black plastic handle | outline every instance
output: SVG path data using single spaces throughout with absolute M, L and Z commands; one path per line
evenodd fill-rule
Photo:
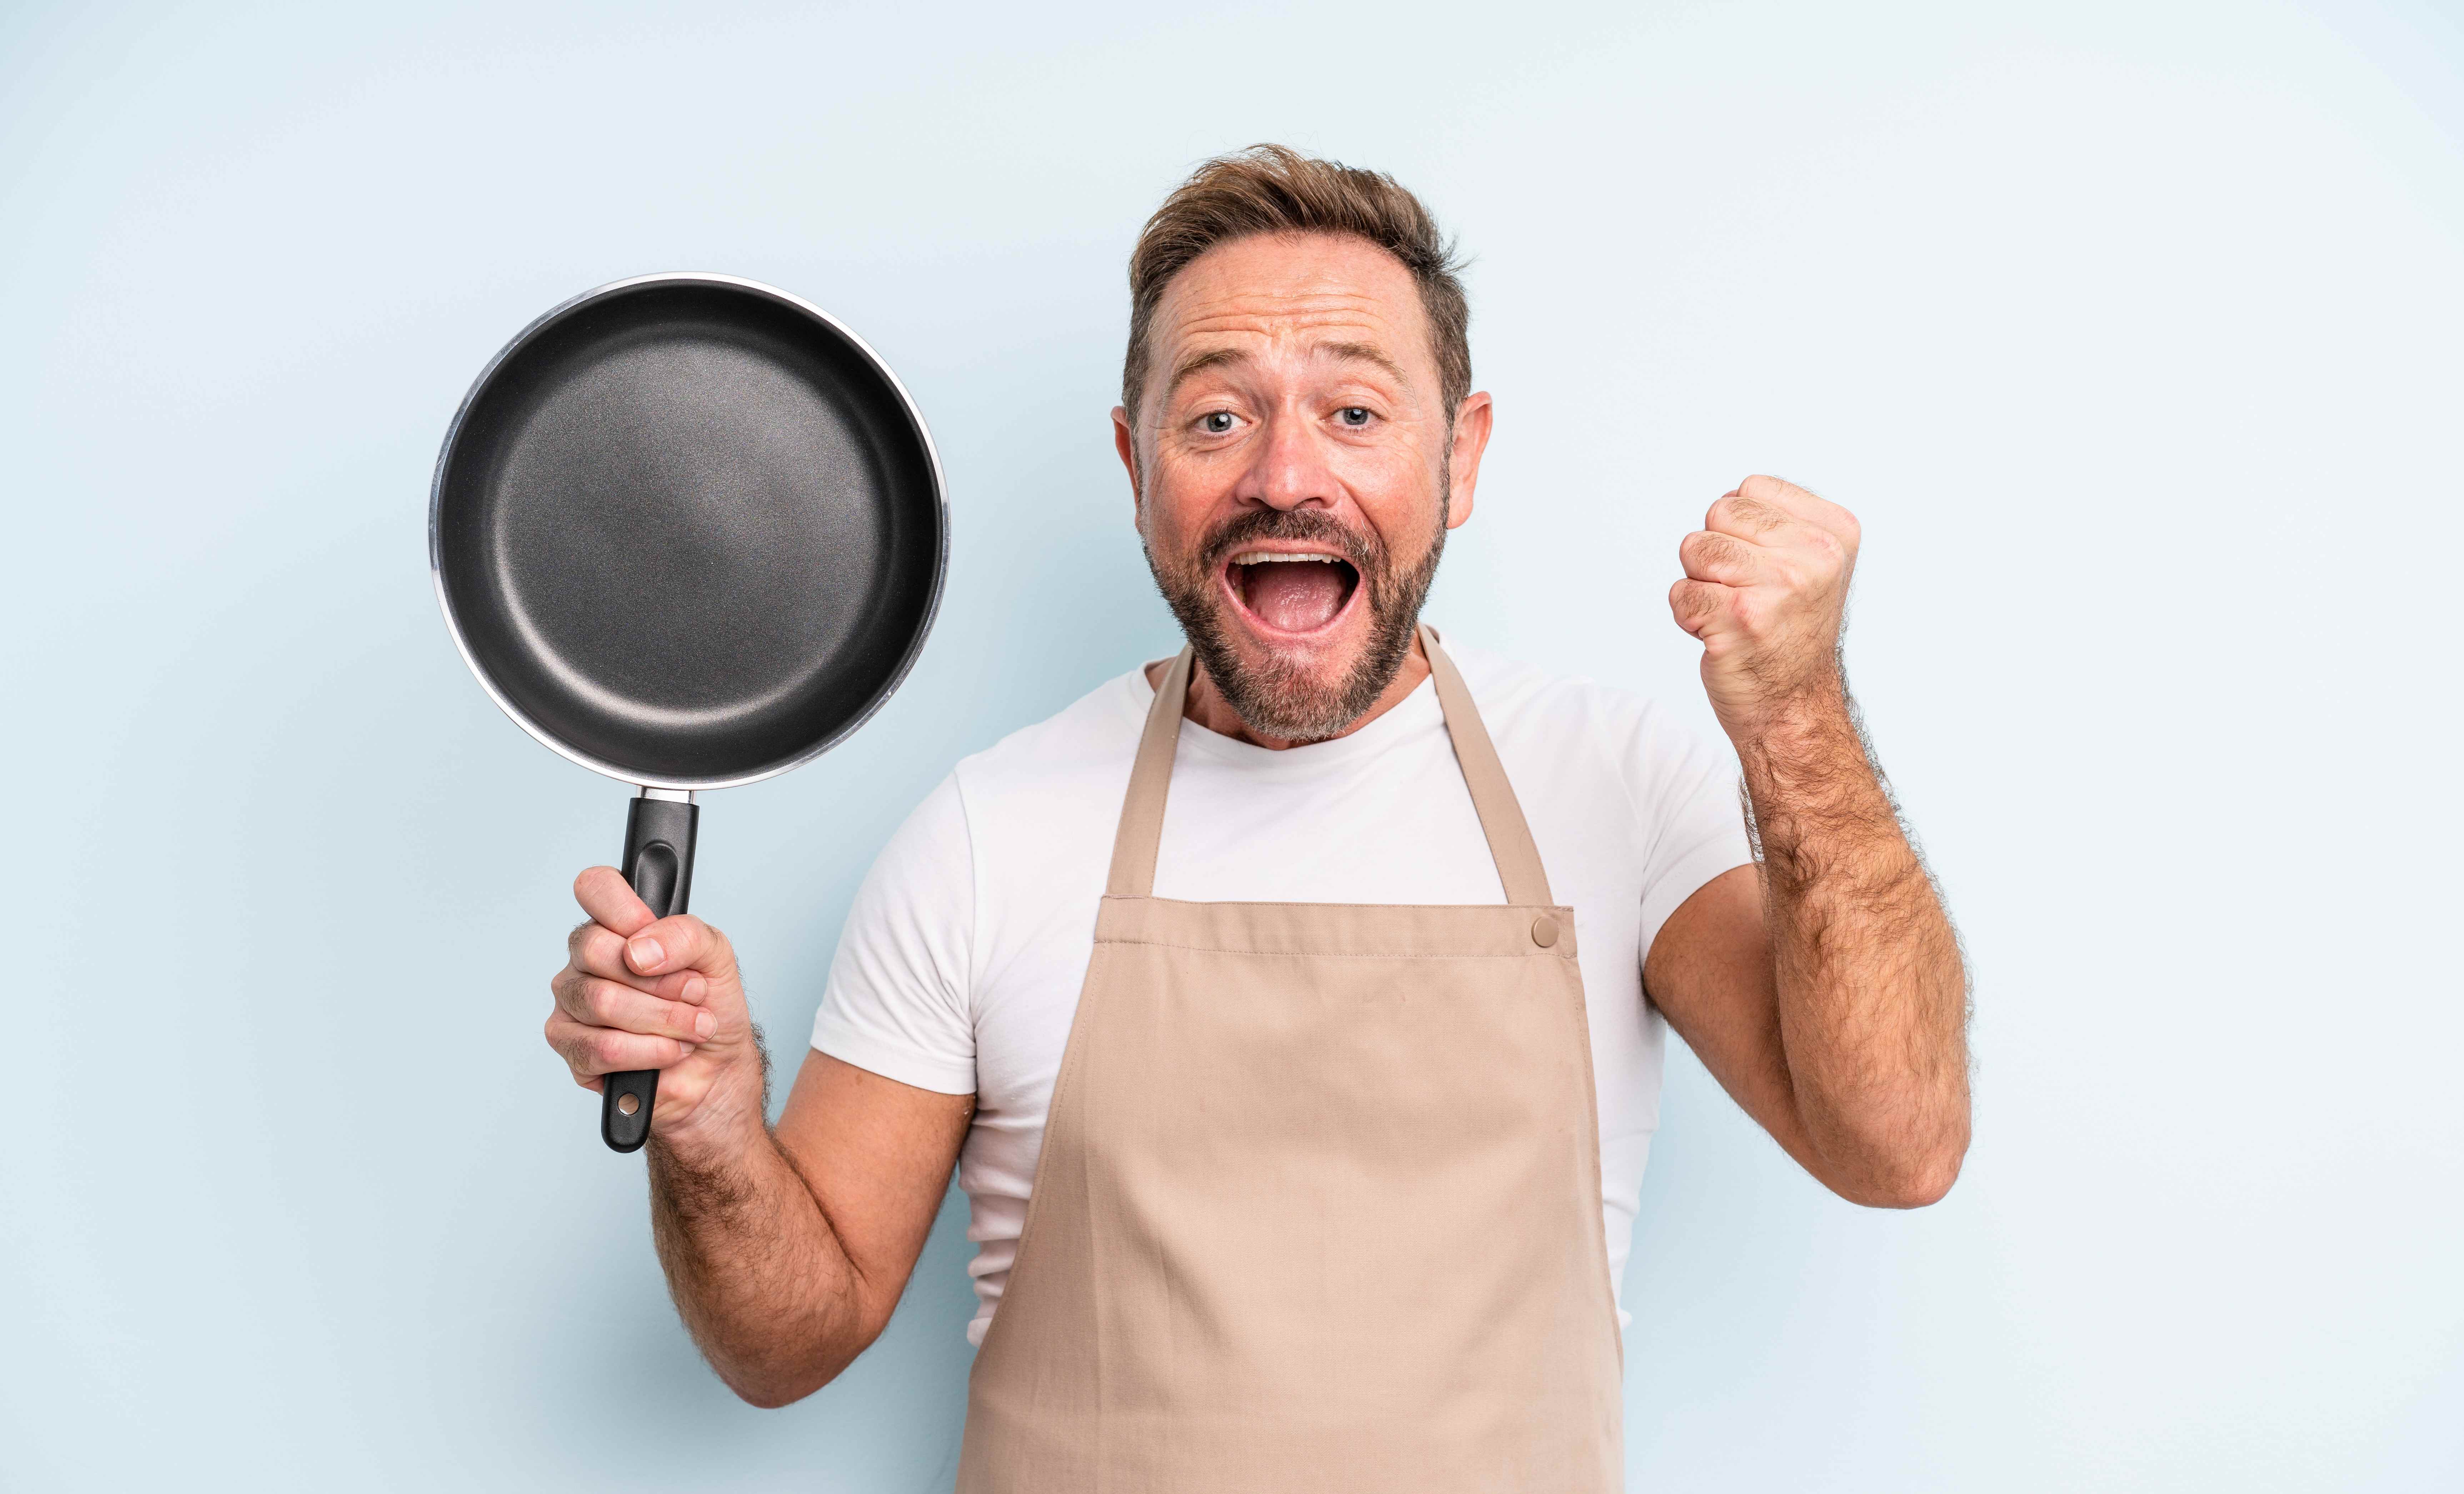
M 656 918 L 688 912 L 699 806 L 689 802 L 638 797 L 630 802 L 621 870 Z M 615 1153 L 631 1153 L 647 1142 L 656 1097 L 657 1069 L 612 1073 L 605 1076 L 601 1123 L 603 1140 Z

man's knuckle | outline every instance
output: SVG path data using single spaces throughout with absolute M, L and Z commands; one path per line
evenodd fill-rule
M 1785 516 L 1766 503 L 1745 496 L 1724 497 L 1717 506 L 1717 528 L 1731 534 L 1742 531 L 1759 536 L 1771 530 Z
M 689 949 L 693 950 L 698 957 L 723 956 L 728 947 L 724 935 L 697 916 L 688 914 L 680 917 L 679 922 Z

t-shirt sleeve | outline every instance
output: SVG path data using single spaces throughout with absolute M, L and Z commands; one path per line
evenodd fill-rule
M 1645 851 L 1640 947 L 1645 958 L 1665 919 L 1712 878 L 1753 860 L 1744 823 L 1737 760 L 1725 740 L 1715 743 L 1670 720 L 1661 709 L 1647 707 L 1633 723 L 1630 745 L 1622 756 L 1641 816 Z
M 814 1023 L 812 1047 L 847 1063 L 910 1086 L 954 1094 L 972 1094 L 977 1088 L 974 1027 L 969 1000 L 975 900 L 973 854 L 963 800 L 955 775 L 941 781 L 896 831 L 870 868 L 850 908 Z

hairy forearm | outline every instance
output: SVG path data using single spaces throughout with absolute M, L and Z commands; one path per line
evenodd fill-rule
M 721 1378 L 748 1401 L 764 1406 L 785 1405 L 826 1384 L 868 1345 L 880 1327 L 869 1309 L 860 1273 L 839 1241 L 814 1192 L 768 1130 L 756 1123 L 723 1143 L 672 1144 L 654 1139 L 649 1151 L 653 1236 L 674 1302 L 692 1335 Z
M 1738 745 L 1763 880 L 1783 1054 L 1798 1119 L 1833 1187 L 1860 1202 L 1905 1205 L 1931 1202 L 1954 1180 L 1969 1138 L 1966 975 L 1955 934 L 1867 750 L 1843 682 L 1835 679 L 1771 717 Z

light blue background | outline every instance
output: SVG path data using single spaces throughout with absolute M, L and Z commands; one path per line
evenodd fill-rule
M 850 890 L 898 818 L 951 763 L 1173 641 L 1139 560 L 1108 436 L 1133 230 L 1199 156 L 1275 138 L 1399 172 L 1473 251 L 1476 364 L 1501 413 L 1478 517 L 1451 549 L 1432 615 L 1466 639 L 1671 698 L 1712 729 L 1663 599 L 1679 537 L 1746 472 L 1788 473 L 1858 510 L 1868 534 L 1849 653 L 1877 739 L 1961 919 L 1977 972 L 1977 1145 L 1950 1200 L 1913 1216 L 1858 1212 L 1803 1178 L 1679 1053 L 1629 1278 L 1629 1451 L 1637 1490 L 2427 1490 L 2464 1487 L 2464 990 L 2456 973 L 2456 572 L 2464 377 L 2464 31 L 2453 7 L 2272 4 L 1000 7 L 553 6 L 12 6 L 0 12 L 0 493 L 6 495 L 7 1137 L 0 1141 L 0 1483 L 10 1488 L 937 1489 L 952 1471 L 967 1360 L 964 1210 L 946 1211 L 889 1335 L 835 1386 L 783 1414 L 743 1408 L 703 1369 L 669 1310 L 646 1233 L 640 1160 L 611 1157 L 538 1034 L 577 867 L 614 855 L 626 791 L 553 758 L 498 716 L 447 643 L 424 567 L 424 505 L 434 449 L 470 377 L 525 319 L 573 291 L 645 270 L 723 269 L 800 291 L 856 325 L 911 383 L 942 444 L 956 530 L 947 606 L 919 670 L 873 725 L 802 772 L 709 798 L 694 905 L 737 937 L 775 1044 L 792 1070 Z

